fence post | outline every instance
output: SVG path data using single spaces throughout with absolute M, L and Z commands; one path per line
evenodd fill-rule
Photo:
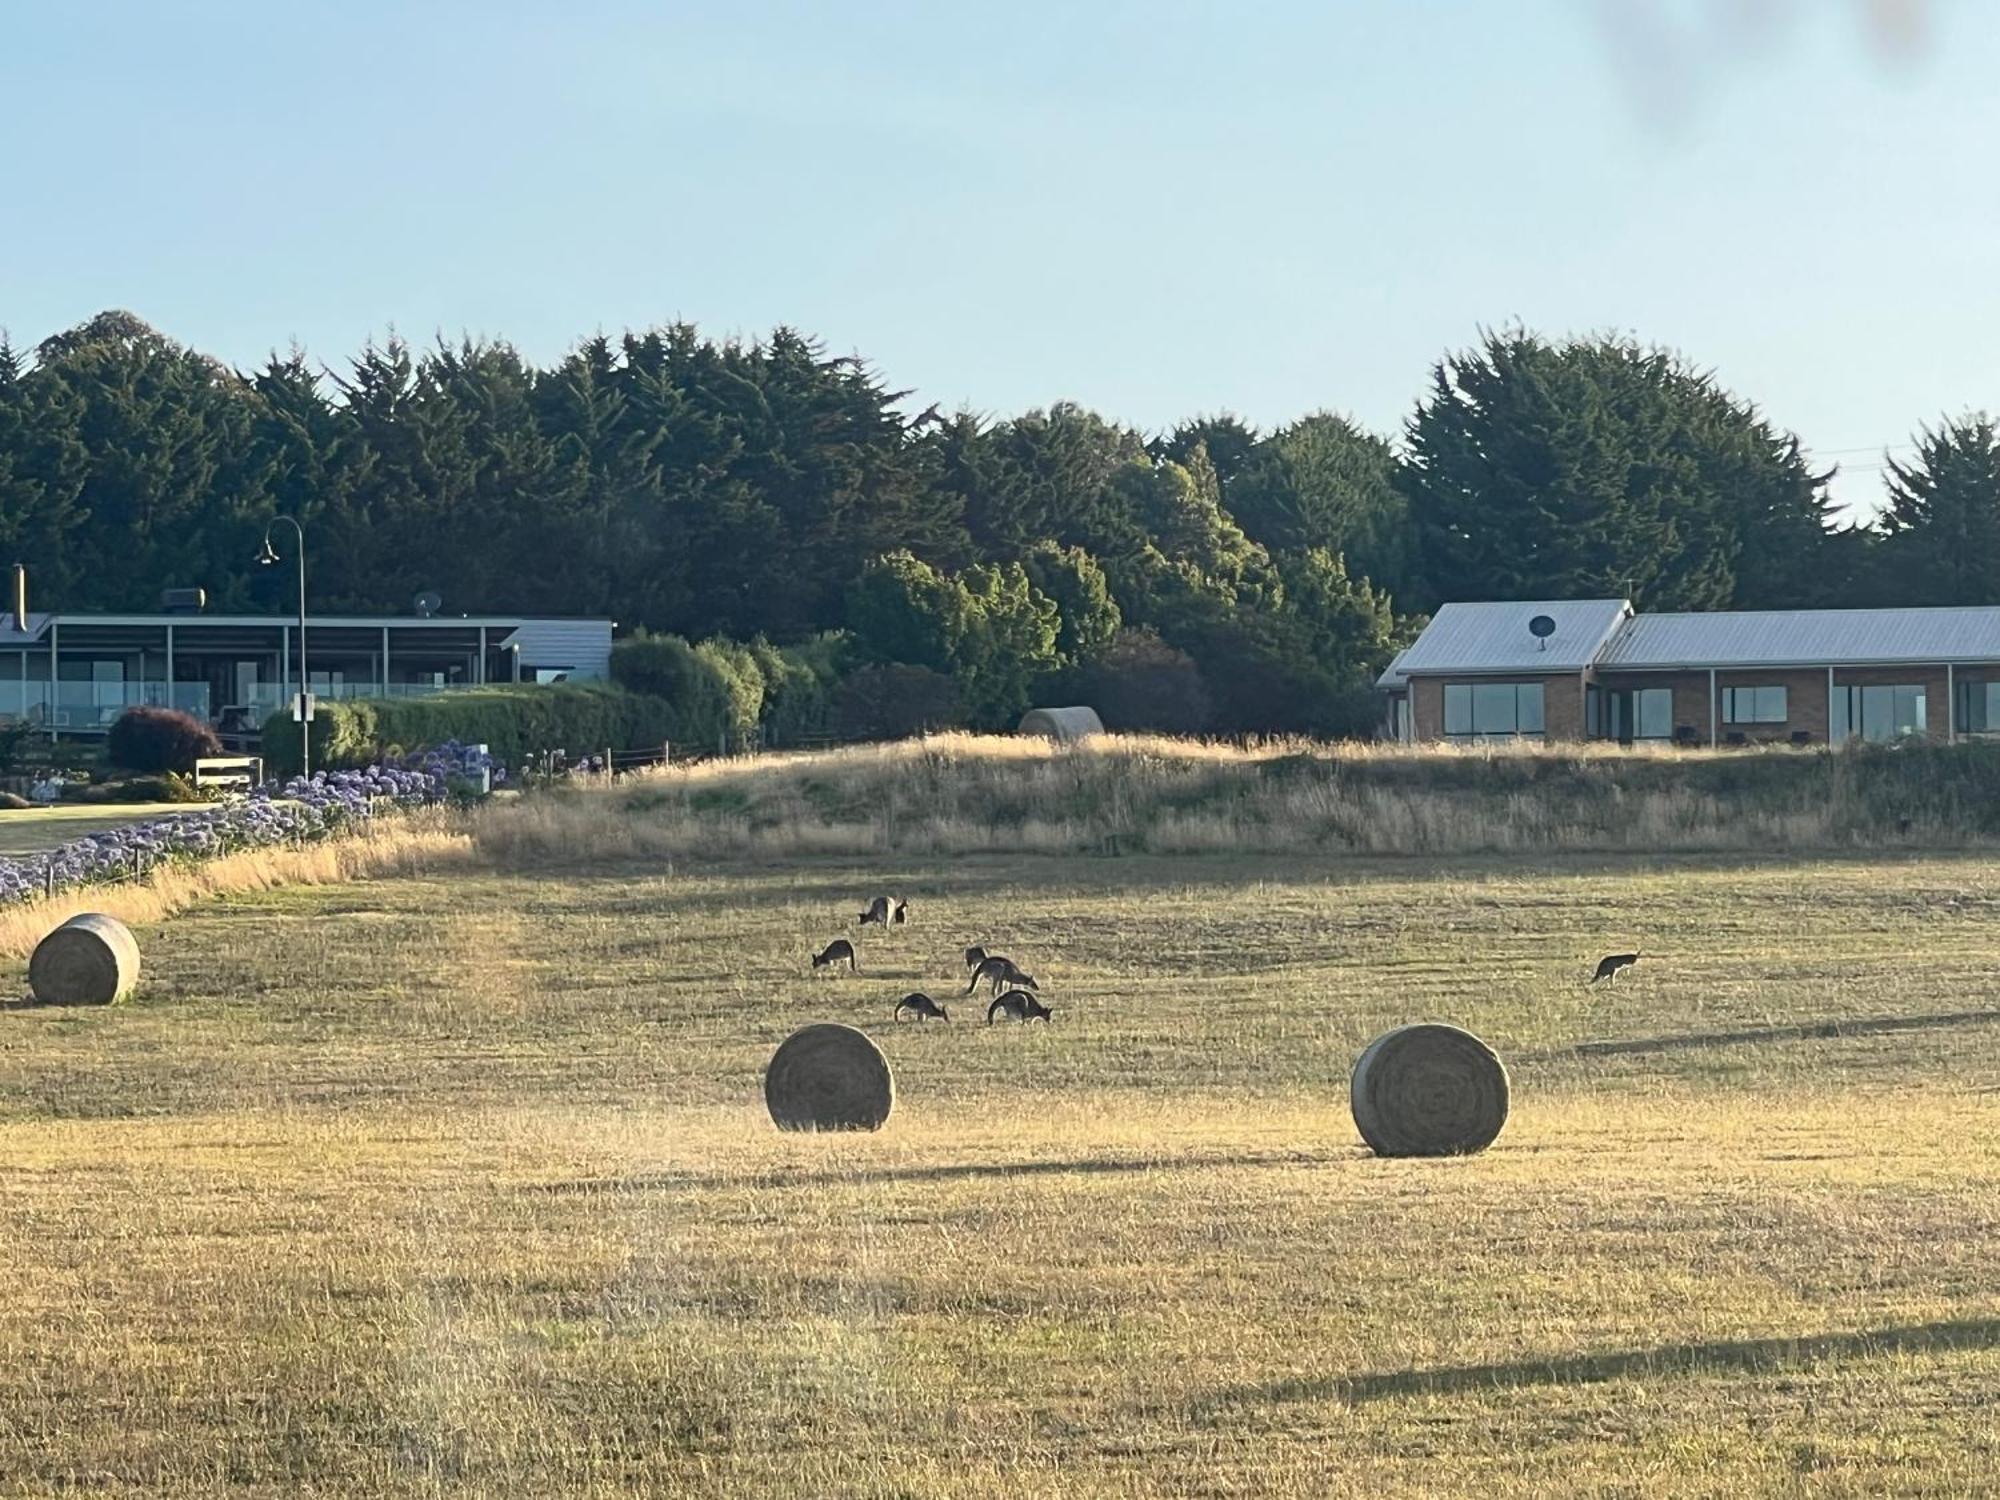
M 612 757 L 613 753 L 611 747 L 607 746 L 604 751 L 604 758 L 603 763 L 605 776 L 608 781 L 614 778 L 614 763 Z
M 661 762 L 662 766 L 669 766 L 671 763 L 671 746 L 670 742 L 663 742 L 662 747 Z

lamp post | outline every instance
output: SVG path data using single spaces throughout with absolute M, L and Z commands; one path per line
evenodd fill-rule
M 299 689 L 295 703 L 301 727 L 301 767 L 303 775 L 310 777 L 310 695 L 306 648 L 306 566 L 303 528 L 296 519 L 288 515 L 278 515 L 268 524 L 257 561 L 264 566 L 276 565 L 281 559 L 271 544 L 271 530 L 281 522 L 291 524 L 298 538 L 299 632 Z

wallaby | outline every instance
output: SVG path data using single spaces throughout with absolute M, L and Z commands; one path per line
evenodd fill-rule
M 917 992 L 905 996 L 895 1007 L 894 1018 L 899 1021 L 906 1009 L 912 1012 L 920 1022 L 933 1017 L 946 1021 L 950 1020 L 947 1009 L 923 993 Z
M 871 900 L 866 910 L 859 914 L 856 920 L 859 925 L 886 925 L 889 919 L 890 905 L 890 897 L 878 896 Z
M 988 957 L 987 951 L 981 946 L 972 946 L 964 949 L 964 958 L 966 967 L 970 970 L 975 968 Z
M 996 1014 L 1004 1014 L 1017 1021 L 1024 1023 L 1037 1019 L 1047 1022 L 1051 1019 L 1051 1010 L 1023 990 L 1011 990 L 995 999 L 989 1007 L 987 1015 L 987 1025 L 993 1024 Z
M 844 959 L 850 964 L 850 973 L 858 973 L 858 961 L 854 945 L 846 938 L 837 938 L 830 942 L 823 951 L 813 956 L 812 965 L 814 970 L 836 963 Z
M 997 995 L 1004 986 L 1011 985 L 1030 990 L 1039 988 L 1034 979 L 1018 967 L 1012 960 L 1000 955 L 989 955 L 981 961 L 974 970 L 965 993 L 970 996 L 981 982 L 990 981 L 993 993 Z
M 898 899 L 892 908 L 891 917 L 892 922 L 897 925 L 908 924 L 908 901 Z
M 1608 955 L 1601 959 L 1592 978 L 1591 984 L 1608 978 L 1614 982 L 1618 972 L 1625 968 L 1636 964 L 1642 955 L 1639 951 L 1634 953 Z

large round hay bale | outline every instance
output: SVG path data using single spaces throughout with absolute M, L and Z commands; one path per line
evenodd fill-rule
M 765 1076 L 765 1096 L 771 1117 L 782 1131 L 876 1130 L 890 1117 L 894 1101 L 893 1077 L 886 1057 L 871 1039 L 855 1028 L 835 1023 L 819 1023 L 804 1027 L 787 1038 L 774 1053 Z
M 34 949 L 29 966 L 29 985 L 36 1000 L 47 1005 L 96 1005 L 113 1003 L 127 995 L 136 984 L 140 966 L 139 948 L 129 929 L 118 919 L 99 913 L 79 913 L 47 934 Z
M 1398 1027 L 1376 1038 L 1358 1058 L 1351 1080 L 1351 1108 L 1360 1134 L 1379 1155 L 1397 1157 L 1466 1154 L 1483 1150 L 1502 1132 L 1509 1109 L 1509 1075 L 1496 1053 L 1472 1033 L 1447 1024 L 1425 1023 Z
M 1017 733 L 1023 736 L 1041 736 L 1057 743 L 1073 743 L 1091 735 L 1102 735 L 1106 730 L 1096 710 L 1087 706 L 1035 708 L 1026 713 L 1018 725 Z

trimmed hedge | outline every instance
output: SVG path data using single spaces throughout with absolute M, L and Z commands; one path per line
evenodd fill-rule
M 311 733 L 314 769 L 360 768 L 451 740 L 486 744 L 502 763 L 518 765 L 531 755 L 558 748 L 578 757 L 610 748 L 623 751 L 681 742 L 680 717 L 669 700 L 604 684 L 496 685 L 449 690 L 413 699 L 320 701 Z M 262 754 L 272 774 L 295 775 L 301 765 L 299 728 L 286 709 L 266 719 L 262 729 Z

